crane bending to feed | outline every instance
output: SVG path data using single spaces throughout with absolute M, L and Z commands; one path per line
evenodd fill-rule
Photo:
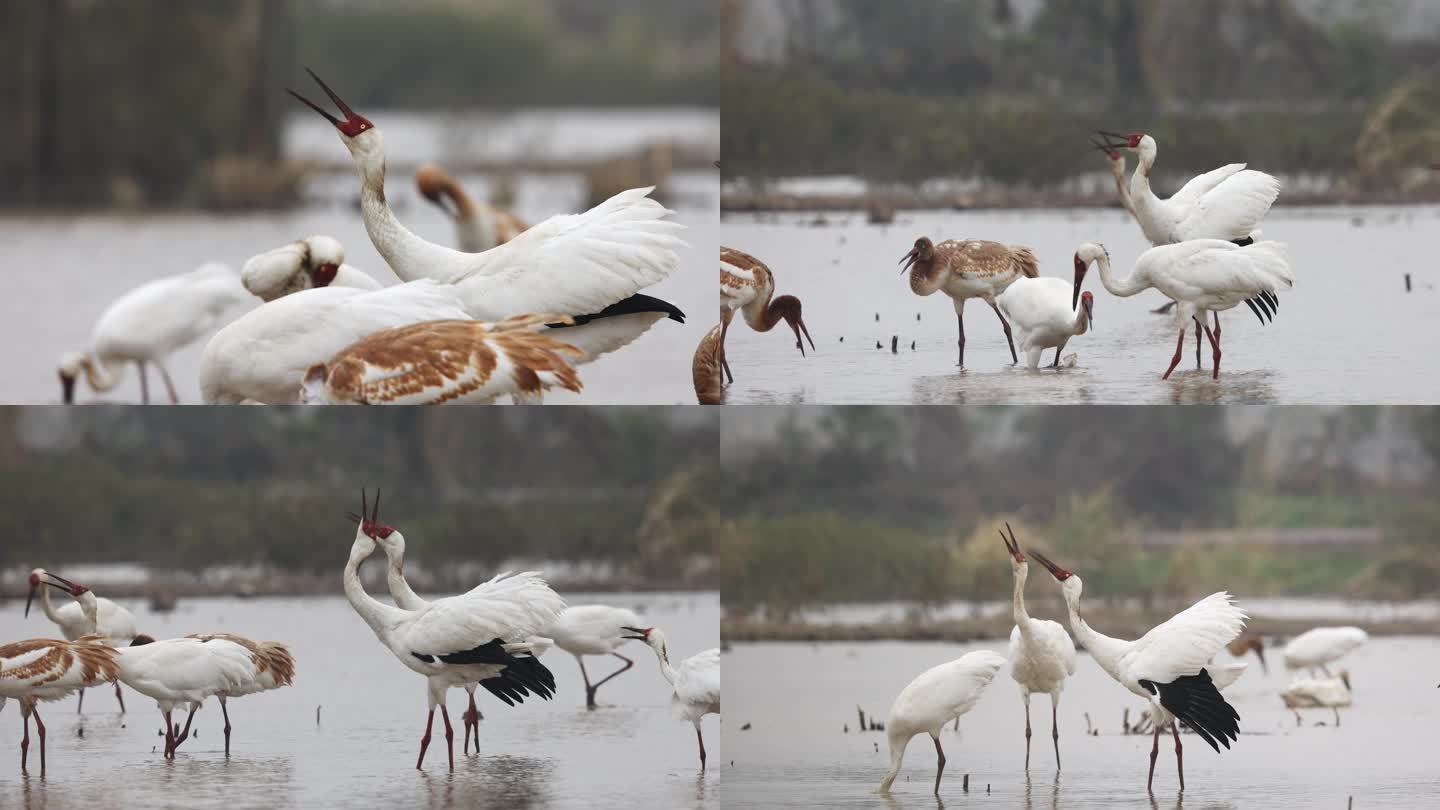
M 256 255 L 247 260 L 241 270 L 241 280 L 247 291 L 267 302 L 302 290 L 330 286 L 375 290 L 383 286 L 372 277 L 354 267 L 344 263 L 344 249 L 336 239 L 323 235 L 314 235 Z
M 1184 789 L 1182 744 L 1174 718 L 1184 722 L 1217 752 L 1239 738 L 1239 714 L 1225 701 L 1205 667 L 1243 628 L 1246 615 L 1233 603 L 1229 593 L 1219 592 L 1208 596 L 1132 641 L 1113 638 L 1093 630 L 1081 616 L 1080 603 L 1083 590 L 1082 579 L 1031 549 L 1028 553 L 1048 570 L 1060 586 L 1066 603 L 1072 634 L 1107 674 L 1134 694 L 1146 700 L 1152 716 L 1162 719 L 1155 724 L 1146 791 L 1152 790 L 1161 728 L 1169 722 L 1174 736 L 1180 790 Z
M 468 253 L 481 253 L 513 239 L 529 227 L 511 212 L 472 199 L 459 184 L 443 167 L 433 163 L 424 163 L 416 171 L 415 178 L 417 187 L 423 197 L 453 218 L 460 251 Z M 453 212 L 446 204 L 447 200 L 453 208 Z
M 180 401 L 165 364 L 167 357 L 217 327 L 230 309 L 253 300 L 231 266 L 210 262 L 190 272 L 151 280 L 129 291 L 111 303 L 96 322 L 87 349 L 68 352 L 61 357 L 58 369 L 64 403 L 74 403 L 76 380 L 83 374 L 93 392 L 102 393 L 112 390 L 123 381 L 125 364 L 134 363 L 138 370 L 143 404 L 150 403 L 146 366 L 151 363 L 158 368 L 172 404 Z
M 1084 243 L 1075 252 L 1071 310 L 1078 308 L 1083 282 L 1091 264 L 1096 264 L 1104 289 L 1119 297 L 1130 297 L 1153 287 L 1176 301 L 1180 330 L 1175 353 L 1162 379 L 1167 379 L 1179 363 L 1188 323 L 1192 321 L 1205 332 L 1213 351 L 1214 367 L 1212 378 L 1218 379 L 1221 359 L 1219 312 L 1227 310 L 1264 292 L 1272 292 L 1293 287 L 1294 276 L 1289 264 L 1287 247 L 1281 242 L 1261 242 L 1243 248 L 1225 240 L 1200 239 L 1148 249 L 1137 261 L 1130 275 L 1119 279 L 1112 272 L 1109 255 L 1102 245 Z M 1207 313 L 1214 313 L 1215 328 L 1212 332 L 1206 318 Z
M 545 632 L 559 648 L 573 655 L 579 665 L 585 685 L 587 709 L 596 709 L 595 695 L 600 686 L 634 666 L 633 660 L 619 653 L 618 648 L 630 640 L 627 628 L 638 626 L 641 620 L 633 611 L 606 605 L 581 605 L 567 607 L 555 622 Z M 584 655 L 611 655 L 624 662 L 623 666 L 592 684 L 585 669 L 583 659 Z
M 704 650 L 680 661 L 678 666 L 671 666 L 664 633 L 656 628 L 632 627 L 622 627 L 627 634 L 623 638 L 643 641 L 655 651 L 662 674 L 673 688 L 672 701 L 695 728 L 702 772 L 706 766 L 706 754 L 701 726 L 705 714 L 721 714 L 721 667 L 718 647 Z
M 44 568 L 34 568 L 27 579 L 30 586 L 25 609 L 26 617 L 38 591 L 43 614 L 59 627 L 65 639 L 73 641 L 88 635 L 99 635 L 103 642 L 115 646 L 127 645 L 137 634 L 134 614 L 110 599 L 95 597 L 97 614 L 93 622 L 85 613 L 80 602 L 70 602 L 56 607 L 52 602 L 49 589 L 42 587 L 52 578 L 68 585 L 68 581 L 49 573 Z M 117 680 L 113 686 L 122 713 L 126 712 L 120 684 Z M 77 714 L 83 710 L 84 688 L 80 688 L 78 697 Z
M 1000 311 L 1019 333 L 1020 350 L 1027 354 L 1027 366 L 1032 369 L 1038 368 L 1044 349 L 1055 348 L 1053 367 L 1059 369 L 1061 355 L 1070 338 L 1086 334 L 1093 324 L 1093 295 L 1087 291 L 1082 294 L 1080 309 L 1068 309 L 1072 285 L 1059 278 L 1036 278 L 1022 277 L 1011 284 L 995 301 Z
M 390 605 L 369 596 L 359 578 L 359 566 L 375 552 L 378 543 L 395 532 L 394 528 L 378 523 L 379 491 L 374 508 L 367 517 L 364 492 L 361 513 L 348 515 L 358 526 L 342 579 L 347 600 L 376 636 L 403 665 L 427 679 L 428 714 L 415 769 L 420 769 L 430 742 L 435 709 L 439 706 L 445 726 L 450 768 L 453 772 L 453 733 L 444 699 L 449 689 L 479 683 L 509 706 L 532 694 L 550 700 L 556 687 L 552 673 L 537 659 L 550 642 L 539 638 L 539 631 L 554 621 L 564 607 L 564 602 L 536 573 L 501 574 L 464 594 L 430 604 L 427 608 L 413 611 Z
M 1018 278 L 1038 278 L 1038 261 L 1029 248 L 982 240 L 948 240 L 936 245 L 927 237 L 919 237 L 909 252 L 901 259 L 901 274 L 908 270 L 911 289 L 917 295 L 928 296 L 939 290 L 952 298 L 958 325 L 958 365 L 963 368 L 966 339 L 963 318 L 964 303 L 971 298 L 980 298 L 990 305 L 1002 324 L 1013 362 L 1018 363 L 1010 325 L 996 303 L 996 298 Z
M 938 759 L 934 792 L 938 796 L 946 758 L 938 736 L 946 724 L 971 710 L 1006 660 L 990 650 L 970 652 L 958 659 L 934 667 L 920 674 L 899 693 L 889 713 L 885 728 L 888 741 L 891 767 L 879 786 L 879 794 L 888 794 L 899 772 L 905 750 L 913 736 L 927 732 L 934 743 Z
M 291 89 L 289 93 L 335 126 L 360 175 L 362 216 L 372 244 L 401 280 L 430 279 L 453 286 L 472 319 L 494 322 L 529 313 L 554 313 L 571 316 L 575 325 L 565 327 L 564 341 L 583 350 L 587 361 L 629 343 L 660 320 L 669 318 L 683 323 L 684 314 L 672 304 L 639 292 L 668 278 L 679 262 L 678 251 L 687 245 L 677 234 L 685 227 L 669 219 L 672 212 L 648 196 L 653 188 L 626 189 L 582 214 L 553 216 L 506 243 L 482 253 L 464 253 L 424 240 L 402 225 L 384 197 L 385 153 L 381 132 L 367 119 L 357 114 L 311 70 L 310 74 L 345 117 L 343 121 Z
M 1029 768 L 1031 736 L 1030 701 L 1033 692 L 1049 694 L 1052 706 L 1052 734 L 1058 771 L 1060 767 L 1060 754 L 1058 744 L 1058 702 L 1067 678 L 1075 673 L 1075 646 L 1069 635 L 1057 621 L 1031 619 L 1025 607 L 1024 590 L 1028 574 L 1028 564 L 1007 521 L 1008 538 L 1002 531 L 1001 537 L 1010 556 L 1014 586 L 1012 611 L 1016 624 L 1010 636 L 1009 656 L 1012 677 L 1019 685 L 1025 709 L 1026 772 Z
M 801 301 L 794 295 L 785 295 L 772 298 L 775 288 L 774 275 L 764 263 L 749 254 L 724 246 L 720 247 L 720 307 L 721 329 L 718 349 L 721 368 L 731 383 L 734 379 L 726 358 L 725 342 L 729 327 L 736 311 L 740 311 L 746 323 L 757 332 L 768 332 L 783 319 L 795 334 L 796 346 L 804 357 L 805 353 L 802 336 L 815 348 L 803 320 Z

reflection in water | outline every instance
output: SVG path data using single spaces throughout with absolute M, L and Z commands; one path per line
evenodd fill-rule
M 1057 770 L 1047 792 L 1049 800 L 1048 805 L 1052 810 L 1058 810 L 1060 793 L 1060 774 Z M 1037 807 L 1036 800 L 1036 792 L 1028 771 L 1025 778 L 1025 810 L 1033 810 Z M 1041 808 L 1047 804 L 1040 804 Z
M 425 807 L 437 809 L 475 806 L 478 797 L 484 797 L 483 804 L 501 807 L 521 808 L 544 807 L 550 803 L 548 789 L 555 763 L 551 760 L 532 757 L 498 755 L 470 760 L 462 765 L 459 761 L 455 772 L 439 771 L 425 774 L 421 785 Z

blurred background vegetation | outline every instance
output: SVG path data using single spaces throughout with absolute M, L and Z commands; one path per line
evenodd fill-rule
M 172 409 L 0 407 L 0 567 L 0 571 L 81 564 L 130 564 L 161 574 L 248 566 L 263 587 L 314 574 L 325 590 L 335 590 L 354 529 L 343 514 L 359 509 L 359 488 L 384 487 L 382 520 L 406 534 L 409 560 L 434 584 L 462 587 L 480 565 L 491 573 L 504 561 L 563 563 L 588 586 L 637 588 L 716 587 L 715 537 L 721 523 L 706 493 L 717 487 L 718 418 L 691 408 L 614 408 L 501 409 L 484 413 L 471 409 Z
M 776 177 L 844 174 L 879 183 L 913 184 L 934 178 L 969 178 L 1033 189 L 1052 188 L 1105 166 L 1085 141 L 1093 129 L 1151 132 L 1160 141 L 1163 173 L 1190 175 L 1238 160 L 1274 173 L 1333 179 L 1348 188 L 1416 191 L 1435 186 L 1432 168 L 1440 161 L 1440 5 L 1426 0 L 895 0 L 722 0 L 722 98 L 725 174 L 758 185 Z
M 0 97 L 7 99 L 7 137 L 0 141 L 0 206 L 71 206 L 142 200 L 151 206 L 211 202 L 217 195 L 202 186 L 235 177 L 266 175 L 277 188 L 259 198 L 295 197 L 297 168 L 282 165 L 283 121 L 297 109 L 282 88 L 303 85 L 300 65 L 314 66 L 322 75 L 343 77 L 344 93 L 357 109 L 394 108 L 429 110 L 572 106 L 715 105 L 719 66 L 715 8 L 711 4 L 652 0 L 272 0 L 209 2 L 58 0 L 0 0 Z
M 997 527 L 1010 520 L 1025 544 L 1048 550 L 1057 561 L 1083 574 L 1095 601 L 1123 599 L 1182 601 L 1223 587 L 1242 596 L 1301 596 L 1403 599 L 1432 597 L 1440 560 L 1440 408 L 972 407 L 732 408 L 725 419 L 723 514 L 732 516 L 721 533 L 722 586 L 727 612 L 785 619 L 802 610 L 833 603 L 908 602 L 918 606 L 1009 598 L 1011 581 Z

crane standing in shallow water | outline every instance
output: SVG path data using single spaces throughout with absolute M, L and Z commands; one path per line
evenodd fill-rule
M 811 348 L 815 348 L 803 320 L 801 300 L 792 294 L 772 298 L 775 288 L 774 275 L 763 262 L 744 252 L 722 246 L 720 250 L 720 309 L 721 327 L 718 352 L 721 368 L 731 383 L 734 379 L 726 355 L 725 343 L 729 326 L 737 310 L 741 312 L 746 323 L 757 332 L 768 332 L 783 319 L 795 334 L 796 346 L 804 357 L 805 352 L 801 337 L 810 342 Z
M 707 649 L 680 661 L 678 666 L 671 666 L 664 633 L 656 628 L 623 627 L 626 639 L 641 640 L 655 651 L 662 674 L 673 687 L 672 701 L 682 710 L 684 717 L 695 727 L 702 772 L 706 766 L 706 755 L 700 723 L 706 714 L 721 714 L 721 667 L 718 647 Z
M 934 743 L 938 760 L 934 792 L 937 796 L 946 761 L 939 735 L 945 724 L 971 710 L 1006 660 L 992 651 L 982 650 L 969 653 L 953 661 L 938 665 L 920 674 L 899 693 L 889 713 L 885 726 L 888 741 L 891 767 L 879 786 L 879 794 L 888 794 L 897 776 L 909 741 L 917 734 L 928 733 Z
M 996 303 L 996 298 L 1016 280 L 1023 277 L 1038 278 L 1038 262 L 1031 249 L 982 240 L 948 240 L 936 245 L 927 237 L 919 237 L 912 248 L 901 260 L 903 273 L 908 270 L 911 289 L 917 295 L 928 296 L 939 290 L 952 298 L 958 325 L 958 365 L 963 368 L 966 339 L 963 318 L 964 303 L 971 298 L 980 298 L 990 305 L 1002 324 L 1013 362 L 1018 362 L 1010 325 Z
M 1067 678 L 1075 673 L 1075 645 L 1066 630 L 1056 621 L 1031 619 L 1024 604 L 1024 589 L 1028 574 L 1028 564 L 1008 523 L 1009 538 L 1000 533 L 1011 558 L 1012 575 L 1014 580 L 1013 611 L 1016 624 L 1010 636 L 1009 656 L 1012 677 L 1020 687 L 1025 707 L 1026 770 L 1028 774 L 1032 733 L 1030 718 L 1030 697 L 1035 692 L 1049 694 L 1052 705 L 1052 738 L 1054 742 L 1057 770 L 1061 770 L 1058 743 L 1058 702 Z

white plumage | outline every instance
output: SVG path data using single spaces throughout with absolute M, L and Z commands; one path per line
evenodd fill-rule
M 127 609 L 106 598 L 98 598 L 91 592 L 88 598 L 96 601 L 95 617 L 87 616 L 79 599 L 56 607 L 51 600 L 50 588 L 45 586 L 72 588 L 74 584 L 41 568 L 34 568 L 29 577 L 30 589 L 25 611 L 27 617 L 31 602 L 38 591 L 44 614 L 60 628 L 64 638 L 72 641 L 91 634 L 100 635 L 104 643 L 114 646 L 128 644 L 137 634 L 134 615 Z M 123 714 L 125 710 L 123 696 L 117 681 L 114 685 L 117 700 Z M 77 704 L 77 713 L 83 710 L 84 689 L 80 688 Z
M 100 393 L 114 389 L 123 379 L 125 363 L 134 363 L 139 371 L 143 402 L 149 403 L 145 364 L 152 363 L 159 369 L 172 404 L 180 400 L 164 364 L 169 355 L 190 344 L 220 324 L 228 311 L 251 300 L 232 267 L 210 262 L 190 272 L 156 279 L 136 287 L 114 301 L 101 315 L 93 329 L 89 347 L 84 350 L 67 352 L 58 363 L 64 402 L 73 402 L 76 379 L 83 373 L 93 391 Z
M 46 730 L 38 711 L 38 702 L 58 700 L 82 688 L 115 681 L 119 673 L 116 650 L 94 639 L 83 638 L 76 641 L 33 639 L 0 646 L 0 710 L 9 698 L 15 698 L 19 703 L 24 726 L 24 736 L 21 743 L 22 773 L 26 768 L 28 755 L 30 718 L 34 718 L 40 740 L 41 771 L 44 776 L 46 755 Z
M 595 693 L 600 686 L 633 666 L 633 660 L 617 652 L 618 648 L 628 641 L 625 627 L 638 627 L 641 623 L 634 611 L 605 605 L 568 606 L 545 632 L 559 648 L 574 655 L 580 667 L 586 690 L 587 708 L 595 708 Z M 583 657 L 587 655 L 608 655 L 613 655 L 624 662 L 624 666 L 592 684 L 585 669 Z
M 992 651 L 983 650 L 969 653 L 957 659 L 934 667 L 920 674 L 900 692 L 891 708 L 886 724 L 891 766 L 879 787 L 880 794 L 888 794 L 900 769 L 906 747 L 914 736 L 921 733 L 928 733 L 934 742 L 938 760 L 934 791 L 937 796 L 946 760 L 938 736 L 944 725 L 972 709 L 1006 660 Z
M 1044 349 L 1055 348 L 1054 368 L 1059 368 L 1061 354 L 1070 338 L 1085 334 L 1089 329 L 1093 316 L 1093 296 L 1087 291 L 1082 295 L 1080 308 L 1073 310 L 1070 304 L 1072 285 L 1062 279 L 1050 277 L 1038 278 L 1020 277 L 996 298 L 996 305 L 1008 321 L 1019 333 L 1019 349 L 1027 355 L 1027 366 L 1037 369 Z
M 1296 669 L 1323 670 L 1328 677 L 1329 673 L 1327 665 L 1350 653 L 1368 640 L 1368 634 L 1357 626 L 1315 628 L 1297 636 L 1283 648 L 1283 657 L 1286 668 L 1292 670 Z
M 1102 133 L 1109 137 L 1123 137 L 1123 143 L 1108 143 L 1111 148 L 1126 148 L 1138 153 L 1139 161 L 1130 182 L 1127 202 L 1146 237 L 1155 246 L 1198 239 L 1243 240 L 1252 236 L 1278 196 L 1280 189 L 1279 180 L 1265 173 L 1247 169 L 1244 163 L 1229 164 L 1193 178 L 1168 199 L 1159 199 L 1151 189 L 1150 178 L 1158 151 L 1157 144 L 1151 136 L 1140 133 L 1122 136 L 1112 133 Z
M 372 244 L 402 280 L 428 279 L 455 285 L 471 318 L 494 322 L 525 313 L 550 312 L 572 316 L 579 322 L 619 304 L 625 314 L 617 316 L 631 325 L 632 339 L 666 316 L 683 321 L 683 314 L 667 303 L 638 293 L 668 277 L 679 263 L 678 251 L 687 245 L 677 235 L 685 226 L 668 219 L 672 212 L 647 196 L 654 188 L 637 188 L 621 192 L 584 213 L 551 217 L 523 232 L 510 241 L 482 253 L 463 253 L 422 239 L 401 224 L 386 201 L 384 191 L 385 165 L 383 137 L 371 122 L 355 113 L 312 72 L 312 76 L 346 117 L 343 121 L 291 90 L 293 95 L 335 125 L 360 174 L 362 215 Z M 612 335 L 594 345 L 585 334 L 588 324 L 571 328 L 582 334 L 565 336 L 593 360 L 595 352 L 614 343 Z
M 654 650 L 662 674 L 673 688 L 672 700 L 684 718 L 695 727 L 702 772 L 705 768 L 707 756 L 700 724 L 705 714 L 721 714 L 721 673 L 719 648 L 704 650 L 680 661 L 678 666 L 671 666 L 665 635 L 659 628 L 622 627 L 627 632 L 626 639 L 641 640 Z
M 1075 672 L 1075 646 L 1069 635 L 1059 623 L 1048 620 L 1037 620 L 1029 616 L 1024 603 L 1024 590 L 1028 574 L 1028 565 L 1008 523 L 1009 536 L 1001 535 L 1010 555 L 1014 585 L 1012 610 L 1016 624 L 1011 633 L 1008 655 L 1011 665 L 1011 675 L 1020 688 L 1026 715 L 1026 769 L 1028 773 L 1032 732 L 1030 718 L 1030 700 L 1033 693 L 1049 694 L 1052 706 L 1052 734 L 1058 771 L 1061 765 L 1058 744 L 1058 702 L 1067 678 Z
M 375 290 L 382 288 L 380 283 L 362 271 L 344 263 L 344 247 L 334 238 L 323 235 L 315 235 L 259 254 L 246 261 L 241 270 L 241 282 L 249 292 L 267 302 L 302 290 L 328 286 Z
M 553 674 L 536 659 L 550 644 L 539 632 L 553 622 L 564 607 L 564 602 L 537 573 L 502 574 L 464 594 L 429 603 L 426 608 L 412 611 L 382 603 L 366 594 L 358 574 L 359 565 L 375 551 L 377 544 L 396 530 L 378 523 L 379 492 L 372 514 L 351 515 L 359 524 L 343 577 L 347 600 L 380 640 L 402 664 L 427 678 L 429 713 L 416 768 L 420 769 L 429 743 L 435 707 L 440 707 L 445 725 L 450 767 L 453 771 L 453 734 L 444 700 L 448 689 L 478 682 L 509 706 L 533 694 L 549 700 L 554 690 Z
M 1218 379 L 1220 356 L 1218 312 L 1267 296 L 1274 301 L 1277 292 L 1293 287 L 1294 275 L 1289 264 L 1287 246 L 1277 242 L 1262 242 L 1244 247 L 1219 239 L 1201 239 L 1151 248 L 1141 255 L 1129 277 L 1118 278 L 1113 274 L 1108 254 L 1102 245 L 1083 243 L 1075 253 L 1072 309 L 1078 300 L 1085 275 L 1092 263 L 1097 266 L 1103 286 L 1114 296 L 1128 297 L 1150 288 L 1156 289 L 1178 303 L 1176 310 L 1180 331 L 1180 340 L 1170 366 L 1163 378 L 1167 378 L 1179 361 L 1186 329 L 1192 321 L 1210 336 L 1215 362 L 1214 376 Z M 1208 312 L 1215 312 L 1216 331 L 1212 334 L 1205 319 Z
M 1172 724 L 1172 717 L 1184 721 L 1217 751 L 1238 738 L 1238 713 L 1224 700 L 1206 668 L 1221 650 L 1242 631 L 1246 615 L 1233 603 L 1229 593 L 1219 592 L 1204 598 L 1132 642 L 1113 638 L 1094 631 L 1082 617 L 1079 606 L 1084 587 L 1079 577 L 1032 550 L 1029 554 L 1047 568 L 1060 584 L 1067 606 L 1070 626 L 1076 641 L 1085 647 L 1098 665 L 1117 682 L 1149 703 L 1151 716 L 1160 720 L 1155 726 L 1147 789 L 1153 782 L 1154 763 L 1158 753 L 1160 729 L 1171 723 L 1175 741 L 1180 787 L 1184 789 L 1182 748 L 1177 727 Z
M 452 288 L 431 282 L 415 282 L 372 291 L 350 288 L 328 287 L 306 290 L 283 297 L 255 309 L 219 331 L 205 348 L 200 373 L 202 393 L 206 404 L 238 404 L 246 399 L 268 404 L 292 404 L 298 402 L 305 373 L 315 365 L 326 363 L 338 352 L 375 331 L 427 321 L 468 319 L 463 307 Z
M 136 638 L 132 646 L 119 649 L 120 680 L 132 689 L 155 700 L 166 722 L 166 757 L 173 759 L 177 748 L 187 739 L 194 714 L 205 700 L 221 693 L 241 690 L 256 679 L 256 668 L 248 651 L 242 645 L 222 640 L 203 641 L 193 638 L 179 638 L 156 641 L 142 635 Z M 189 707 L 184 729 L 177 732 L 172 717 L 173 709 Z
M 1296 678 L 1280 695 L 1285 706 L 1293 710 L 1304 708 L 1331 708 L 1334 713 L 1336 727 L 1340 726 L 1340 718 L 1338 708 L 1352 706 L 1351 686 L 1348 673 L 1342 670 L 1337 677 L 1311 678 Z

